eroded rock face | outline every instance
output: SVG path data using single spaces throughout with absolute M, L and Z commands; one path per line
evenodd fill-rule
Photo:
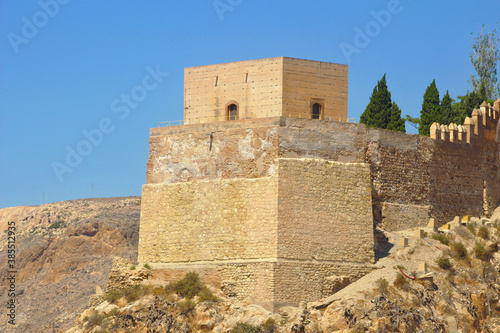
M 97 285 L 105 290 L 112 263 L 113 256 L 122 256 L 136 261 L 140 210 L 140 197 L 92 199 L 60 202 L 30 207 L 19 207 L 0 209 L 0 251 L 3 253 L 6 242 L 4 230 L 10 220 L 16 223 L 16 262 L 17 266 L 16 289 L 18 330 L 26 332 L 32 332 L 46 329 L 53 323 L 57 330 L 70 327 L 79 313 L 88 306 L 90 297 L 95 291 Z M 6 264 L 5 256 L 0 256 L 0 284 L 5 287 L 6 271 Z M 0 302 L 7 303 L 7 293 L 0 292 Z M 5 331 L 6 321 L 0 321 L 0 331 Z

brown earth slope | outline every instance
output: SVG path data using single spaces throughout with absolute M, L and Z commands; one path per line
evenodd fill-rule
M 59 330 L 72 326 L 77 314 L 87 307 L 90 295 L 94 294 L 96 286 L 105 289 L 113 257 L 118 256 L 135 261 L 137 256 L 137 250 L 140 210 L 140 197 L 128 197 L 124 198 L 89 199 L 59 202 L 38 206 L 5 208 L 0 210 L 0 304 L 7 304 L 8 297 L 7 264 L 7 223 L 13 221 L 16 225 L 16 325 L 15 332 L 44 332 L 53 324 Z M 2 315 L 5 320 L 0 320 L 0 332 L 8 331 L 12 329 L 7 323 L 6 315 Z

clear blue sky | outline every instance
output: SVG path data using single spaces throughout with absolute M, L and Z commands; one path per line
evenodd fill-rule
M 141 185 L 145 183 L 149 128 L 157 126 L 157 121 L 183 119 L 183 68 L 191 66 L 282 56 L 349 64 L 349 116 L 359 119 L 378 80 L 386 73 L 389 90 L 404 114 L 419 116 L 424 90 L 435 78 L 441 97 L 447 89 L 454 98 L 470 89 L 468 78 L 474 72 L 469 60 L 471 37 L 483 23 L 493 29 L 500 13 L 500 2 L 496 0 L 472 1 L 391 0 L 377 1 L 212 0 L 198 1 L 129 1 L 26 0 L 0 2 L 0 160 L 0 207 L 41 204 L 45 192 L 45 202 L 50 202 L 90 197 L 93 183 L 95 197 L 141 195 Z M 67 162 L 68 151 L 77 150 L 87 155 L 79 159 L 74 157 Z M 85 134 L 90 135 L 95 144 L 85 145 Z M 127 102 L 123 96 L 133 94 L 136 99 Z M 358 31 L 368 32 L 367 39 L 360 38 Z

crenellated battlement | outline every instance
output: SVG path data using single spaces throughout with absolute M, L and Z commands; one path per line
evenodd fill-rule
M 498 123 L 500 115 L 500 98 L 492 106 L 483 102 L 479 109 L 474 109 L 470 117 L 466 117 L 463 124 L 459 125 L 452 123 L 448 125 L 433 123 L 430 129 L 430 137 L 436 140 L 440 140 L 446 142 L 452 142 L 472 144 L 485 140 L 490 141 L 495 141 L 500 142 L 500 136 L 498 133 Z

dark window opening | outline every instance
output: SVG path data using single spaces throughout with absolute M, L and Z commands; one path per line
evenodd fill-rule
M 312 119 L 320 119 L 321 113 L 321 104 L 317 103 L 314 103 L 312 106 Z
M 228 106 L 227 113 L 227 120 L 231 121 L 233 120 L 237 120 L 238 118 L 238 108 L 236 104 L 231 104 Z

